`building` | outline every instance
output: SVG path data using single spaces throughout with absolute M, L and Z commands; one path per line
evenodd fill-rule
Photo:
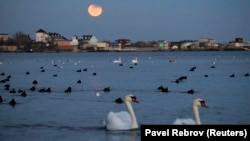
M 239 43 L 243 43 L 243 38 L 237 37 L 239 38 L 235 38 L 235 42 Z
M 79 45 L 78 36 L 74 35 L 71 40 L 70 43 L 71 46 L 78 46 Z
M 180 49 L 189 49 L 194 48 L 194 42 L 183 42 L 182 44 L 181 42 Z
M 8 35 L 9 34 L 0 34 L 0 41 L 8 41 L 8 37 L 9 39 Z
M 109 44 L 104 42 L 99 42 L 95 43 L 90 43 L 91 47 L 93 47 L 93 50 L 98 51 L 98 50 L 101 51 L 107 51 L 109 47 Z
M 67 40 L 65 37 L 59 34 L 54 32 L 55 33 L 49 32 L 48 33 L 44 30 L 42 29 L 38 29 L 40 30 L 36 31 L 36 42 L 42 42 L 46 43 L 51 42 L 56 43 L 58 41 L 62 41 Z
M 83 35 L 81 41 L 81 42 L 86 44 L 93 43 L 97 43 L 98 41 L 98 39 L 93 35 Z
M 81 39 L 79 39 L 79 48 L 82 50 L 96 50 L 96 48 L 98 45 L 97 46 L 98 40 L 94 35 L 83 35 Z
M 40 30 L 36 31 L 36 42 L 44 42 L 44 43 L 48 42 L 49 38 L 49 34 L 45 31 L 42 29 L 38 29 Z
M 3 45 L 5 46 L 0 46 L 0 51 L 8 52 L 12 52 L 17 51 L 17 46 L 15 45 L 5 45 L 7 46 Z
M 113 43 L 105 41 L 101 42 L 98 42 L 98 39 L 93 35 L 83 35 L 81 39 L 79 39 L 79 49 L 87 51 L 120 51 L 121 49 L 121 43 Z
M 67 40 L 65 37 L 55 32 L 54 33 L 50 32 L 48 34 L 50 38 L 50 41 L 55 41 L 53 42 L 59 41 L 63 41 Z
M 250 43 L 245 43 L 243 39 L 243 38 L 238 37 L 236 38 L 234 39 L 236 40 L 229 42 L 229 46 L 231 47 L 242 48 L 250 48 Z
M 126 46 L 131 45 L 131 40 L 127 39 L 124 39 L 120 38 L 122 39 L 118 39 L 117 38 L 116 43 L 120 43 L 122 46 Z
M 57 46 L 62 47 L 62 46 L 65 47 L 70 46 L 70 41 L 66 40 L 58 40 L 60 41 L 55 41 Z
M 73 36 L 71 40 L 69 40 L 60 34 L 59 34 L 55 32 L 47 32 L 42 29 L 39 29 L 36 33 L 36 41 L 34 45 L 34 46 L 39 47 L 52 47 L 57 51 L 72 51 L 76 52 L 78 51 L 78 47 L 79 43 L 78 38 L 76 35 Z
M 157 43 L 159 49 L 165 49 L 165 50 L 169 49 L 169 43 L 167 41 L 163 40 L 159 40 Z
M 199 49 L 200 48 L 213 48 L 218 47 L 218 45 L 215 40 L 207 38 L 200 38 L 198 39 L 197 40 Z
M 121 46 L 122 48 L 121 43 L 117 43 L 109 42 L 108 45 L 108 50 L 111 51 L 121 51 Z

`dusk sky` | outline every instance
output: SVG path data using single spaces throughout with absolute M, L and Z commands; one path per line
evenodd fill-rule
M 0 0 L 0 33 L 5 33 L 12 37 L 15 33 L 20 31 L 31 36 L 34 40 L 36 30 L 42 29 L 48 32 L 55 32 L 60 34 L 69 39 L 74 35 L 80 36 L 85 35 L 94 35 L 100 41 L 105 40 L 114 41 L 119 38 L 125 38 L 129 39 L 133 42 L 141 40 L 145 41 L 160 40 L 172 41 L 189 40 L 195 40 L 202 37 L 213 39 L 219 42 L 226 43 L 233 40 L 237 37 L 242 37 L 245 42 L 250 42 L 250 0 Z M 88 7 L 91 3 L 102 6 L 102 14 L 97 17 L 91 17 L 88 13 Z

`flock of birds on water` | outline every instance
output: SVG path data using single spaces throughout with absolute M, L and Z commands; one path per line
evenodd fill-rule
M 4 72 L 3 71 L 0 75 L 4 77 L 5 76 L 7 77 L 1 80 L 0 79 L 0 83 L 7 83 L 4 85 L 4 89 L 10 93 L 14 94 L 17 93 L 21 95 L 19 96 L 26 97 L 27 95 L 27 94 L 25 90 L 20 89 L 16 90 L 15 88 L 11 88 L 10 82 L 11 78 L 11 75 L 8 75 Z M 179 84 L 177 83 L 181 83 L 183 81 L 187 80 L 187 76 L 181 76 L 177 78 L 173 82 Z M 111 61 L 115 64 L 118 64 L 119 66 L 123 66 L 124 62 L 120 56 L 118 59 Z M 38 91 L 42 93 L 47 92 L 49 93 L 52 92 L 51 87 L 47 87 L 49 88 L 42 88 L 38 89 Z M 38 86 L 38 82 L 39 81 L 35 80 L 32 82 L 33 86 L 29 89 L 31 92 L 37 90 L 36 86 L 37 84 Z M 162 92 L 170 92 L 168 88 L 161 85 L 158 88 L 156 88 Z M 14 106 L 16 105 L 16 101 L 15 98 L 12 98 L 9 102 L 10 105 Z M 117 103 L 119 103 L 120 104 L 124 102 L 121 97 L 118 98 L 113 101 Z M 66 93 L 71 93 L 72 91 L 72 87 L 70 86 L 63 91 Z M 137 65 L 139 62 L 137 58 L 137 56 L 135 59 L 131 60 L 131 63 L 135 65 Z M 186 93 L 190 94 L 194 94 L 195 92 L 194 88 L 187 90 Z M 83 69 L 77 69 L 76 72 L 85 72 L 89 70 L 86 68 Z M 110 91 L 110 87 L 106 87 L 102 90 L 105 92 L 109 92 Z M 198 68 L 196 66 L 189 68 L 189 71 L 194 71 Z M 176 60 L 174 59 L 169 59 L 169 63 L 176 63 Z M 41 72 L 45 72 L 45 68 L 42 66 L 40 67 L 41 71 Z M 83 82 L 81 80 L 78 80 L 75 82 L 79 84 Z M 0 94 L 0 101 L 1 103 L 3 102 L 3 98 Z M 245 77 L 249 77 L 249 73 L 245 73 L 244 75 Z M 100 96 L 100 92 L 96 92 L 96 96 Z M 234 73 L 229 76 L 230 77 L 235 77 L 235 75 Z M 56 67 L 58 67 L 58 65 L 54 63 L 51 63 Z M 28 75 L 31 73 L 28 71 L 24 74 Z M 96 71 L 91 74 L 93 75 L 97 75 Z M 130 68 L 134 68 L 134 66 L 132 65 L 128 67 Z M 215 68 L 215 65 L 212 65 L 211 68 Z M 54 74 L 53 77 L 57 77 L 57 74 Z M 207 73 L 206 75 L 205 73 L 204 77 L 208 77 Z M 216 60 L 215 61 L 214 59 L 213 64 L 215 64 Z M 76 62 L 75 65 L 77 65 Z
M 11 86 L 10 82 L 11 82 L 12 75 L 1 71 L 0 76 L 5 78 L 1 78 L 0 83 L 4 84 L 4 90 L 11 94 L 18 94 L 14 96 L 20 96 L 25 97 L 28 95 L 26 91 L 28 90 L 21 89 L 19 88 L 17 89 Z M 53 92 L 51 87 L 46 88 L 42 87 L 43 88 L 37 88 L 38 82 L 39 84 L 38 80 L 35 80 L 31 82 L 33 86 L 30 87 L 29 90 L 31 92 L 37 91 L 41 93 L 49 93 Z M 120 58 L 122 57 L 119 57 L 119 59 L 111 61 L 115 64 L 118 64 L 119 66 L 123 66 L 124 62 L 125 61 Z M 137 56 L 135 59 L 131 60 L 132 65 L 128 68 L 133 69 L 134 67 L 133 65 L 138 65 L 138 61 Z M 13 98 L 7 103 L 14 107 L 17 103 L 15 98 Z M 68 94 L 72 92 L 72 88 L 71 86 L 67 86 L 69 87 L 65 88 L 64 93 L 66 93 Z M 88 70 L 88 68 L 83 68 L 85 69 L 80 69 L 74 70 L 79 73 L 82 72 L 87 72 Z M 124 102 L 123 101 L 121 97 L 120 97 L 116 99 L 113 101 L 120 104 Z M 108 92 L 111 90 L 110 87 L 105 87 L 104 89 L 103 87 L 103 92 Z M 63 68 L 62 66 L 58 66 L 53 60 L 52 63 L 54 67 Z M 40 72 L 46 72 L 46 71 L 45 67 L 41 66 L 40 68 Z M 5 100 L 1 94 L 0 97 L 0 103 L 3 103 Z M 29 71 L 25 72 L 25 75 L 30 75 L 31 73 L 32 72 Z M 80 79 L 75 82 L 79 84 L 80 84 L 83 82 Z M 100 96 L 100 92 L 96 92 L 96 96 Z M 98 74 L 95 72 L 92 73 L 93 77 L 94 76 Z M 54 73 L 53 77 L 57 77 L 59 75 L 55 74 Z M 76 65 L 81 62 L 79 61 L 78 63 L 76 62 L 73 64 Z M 1 64 L 3 64 L 2 62 Z
M 12 94 L 16 94 L 16 93 L 20 96 L 25 97 L 29 94 L 25 93 L 27 92 L 27 90 L 19 89 L 16 90 L 15 88 L 11 87 L 11 81 L 12 77 L 11 74 L 7 74 L 4 72 L 0 73 L 1 77 L 0 83 L 4 84 L 4 88 L 8 93 Z M 44 88 L 39 88 L 38 90 L 37 86 L 39 82 L 38 80 L 34 80 L 32 83 L 33 87 L 32 85 L 29 90 L 30 92 L 37 91 L 41 93 L 49 93 L 53 92 L 51 88 L 52 87 Z M 120 97 L 119 97 L 113 101 L 121 105 L 123 103 L 128 104 L 128 102 L 132 102 L 136 101 L 136 97 L 134 95 L 130 94 L 131 95 L 127 95 L 124 99 Z M 188 76 L 181 76 L 177 78 L 172 82 L 177 84 L 188 79 Z M 106 123 L 105 121 L 106 126 L 110 128 L 112 130 L 113 128 L 116 129 L 116 127 L 107 124 L 113 124 L 107 122 L 112 122 L 112 119 L 110 114 L 109 113 Z M 156 89 L 158 90 L 165 93 L 170 92 L 170 90 L 162 85 L 161 85 Z M 120 56 L 119 59 L 111 61 L 113 62 L 111 63 L 118 64 L 119 66 L 123 66 L 124 61 L 123 61 Z M 132 68 L 139 63 L 137 57 L 130 62 L 134 65 L 132 65 L 128 68 Z M 204 102 L 201 98 L 193 102 L 200 103 L 196 105 L 198 105 L 206 107 L 208 106 L 204 105 L 203 106 Z M 7 103 L 14 107 L 15 106 L 17 102 L 16 102 L 15 98 L 13 98 Z M 72 92 L 72 87 L 70 86 L 66 88 L 65 87 L 64 93 L 68 94 Z M 84 69 L 80 69 L 74 70 L 77 72 L 85 72 L 89 70 L 85 67 Z M 190 94 L 194 94 L 195 92 L 194 88 L 186 91 L 186 93 Z M 108 92 L 111 90 L 110 87 L 106 87 L 102 89 L 104 92 Z M 195 66 L 189 69 L 190 72 L 196 71 L 197 67 Z M 0 103 L 2 103 L 7 100 L 5 100 L 1 94 L 0 97 Z M 169 63 L 176 63 L 176 59 L 169 59 Z M 46 70 L 42 65 L 40 68 L 41 72 L 45 72 Z M 134 122 L 138 122 L 134 119 L 135 121 L 132 118 L 131 124 L 136 124 L 138 123 L 132 123 Z M 215 68 L 215 61 L 213 61 L 213 66 L 212 64 L 211 68 Z M 245 77 L 249 77 L 249 73 L 245 73 L 244 75 Z M 76 83 L 80 84 L 82 81 L 77 79 Z M 30 74 L 29 70 L 24 74 L 29 75 L 31 75 Z M 96 92 L 96 96 L 100 96 L 100 92 Z M 94 72 L 92 74 L 93 76 L 98 75 L 96 74 L 98 73 Z M 51 63 L 56 67 L 58 67 L 56 63 Z M 229 76 L 230 77 L 235 77 L 234 73 Z M 57 77 L 57 74 L 54 74 L 53 77 Z M 205 73 L 204 77 L 208 77 L 207 73 L 206 75 Z M 131 118 L 131 113 L 129 113 Z M 137 125 L 133 126 L 137 127 Z M 125 127 L 128 128 L 130 127 Z

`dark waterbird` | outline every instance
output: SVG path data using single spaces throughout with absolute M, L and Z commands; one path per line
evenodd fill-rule
M 107 87 L 103 89 L 103 91 L 108 92 L 110 91 L 110 87 Z
M 182 80 L 186 80 L 187 78 L 187 76 L 180 76 L 178 79 L 182 81 Z
M 10 78 L 6 78 L 5 81 L 6 82 L 10 81 Z
M 47 92 L 51 92 L 51 88 L 49 87 L 44 91 Z
M 164 88 L 164 87 L 162 85 L 157 88 L 159 90 L 165 89 Z
M 12 98 L 12 100 L 8 103 L 12 106 L 15 106 L 16 104 L 16 102 L 14 98 Z
M 5 87 L 5 90 L 10 90 L 10 87 Z
M 10 78 L 8 77 L 0 81 L 1 83 L 5 83 L 10 81 Z
M 182 81 L 187 79 L 187 76 L 181 76 L 175 80 L 175 83 L 180 83 Z
M 9 92 L 10 93 L 16 93 L 16 91 L 13 87 Z
M 35 86 L 33 86 L 30 88 L 31 91 L 35 91 L 36 90 Z
M 193 68 L 189 69 L 189 71 L 193 71 L 197 68 L 195 67 L 191 67 Z
M 21 93 L 25 90 L 20 89 L 18 89 L 18 93 Z
M 161 92 L 169 92 L 169 91 L 168 87 L 165 87 L 161 89 Z
M 114 101 L 119 104 L 123 103 L 123 99 L 122 101 L 121 97 L 118 98 Z
M 11 75 L 9 75 L 8 74 L 7 79 L 10 79 L 11 77 Z
M 45 88 L 41 88 L 40 90 L 39 88 L 39 92 L 45 92 L 46 91 Z
M 5 86 L 4 84 L 5 90 L 9 90 L 10 86 L 10 84 L 5 84 Z
M 38 91 L 41 92 L 51 92 L 51 88 L 49 86 L 46 90 L 46 88 L 42 88 Z
M 163 87 L 162 85 L 157 88 L 157 89 L 161 91 L 162 92 L 169 92 L 169 91 L 168 87 Z
M 194 94 L 194 89 L 191 89 L 187 91 L 187 93 L 192 94 Z
M 24 90 L 21 94 L 22 97 L 26 97 L 27 95 L 25 91 Z
M 6 83 L 5 79 L 3 80 L 1 80 L 0 83 Z
M 72 91 L 71 87 L 69 87 L 63 92 L 68 93 L 70 93 Z
M 247 77 L 249 76 L 249 73 L 247 73 L 245 74 L 243 75 Z
M 39 84 L 38 83 L 37 79 L 36 81 L 35 79 L 32 83 L 35 85 Z

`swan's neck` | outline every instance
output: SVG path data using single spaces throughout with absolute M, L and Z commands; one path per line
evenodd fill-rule
M 126 101 L 125 103 L 131 118 L 132 122 L 131 128 L 134 129 L 134 128 L 138 128 L 138 125 L 136 117 L 132 106 L 131 103 Z
M 199 125 L 201 124 L 200 118 L 199 114 L 198 107 L 194 105 L 193 108 L 194 115 L 195 121 L 196 124 Z

